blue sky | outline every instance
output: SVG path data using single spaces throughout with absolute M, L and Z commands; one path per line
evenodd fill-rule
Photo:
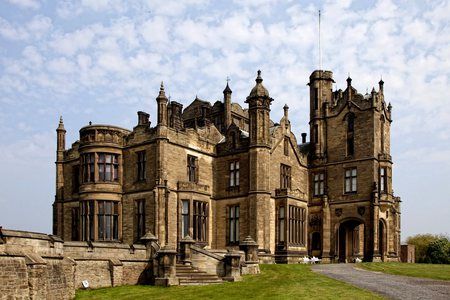
M 41 0 L 3 0 L 0 4 L 0 225 L 9 228 L 51 232 L 51 205 L 54 199 L 56 130 L 59 115 L 63 115 L 67 133 L 67 146 L 78 138 L 78 130 L 89 122 L 113 124 L 129 128 L 136 124 L 136 110 L 148 111 L 155 124 L 155 101 L 161 80 L 165 82 L 166 92 L 175 100 L 186 105 L 197 96 L 212 102 L 221 99 L 227 76 L 231 79 L 234 101 L 242 104 L 254 84 L 256 71 L 261 68 L 265 85 L 274 99 L 271 116 L 275 121 L 281 118 L 283 104 L 288 103 L 295 134 L 307 131 L 308 105 L 307 81 L 311 72 L 318 68 L 317 10 L 322 9 L 323 67 L 334 72 L 337 88 L 344 88 L 347 75 L 353 77 L 353 86 L 363 93 L 375 86 L 382 75 L 385 85 L 385 98 L 393 104 L 392 153 L 394 161 L 394 192 L 402 198 L 402 239 L 417 232 L 450 233 L 450 113 L 448 93 L 450 86 L 450 1 L 295 1 L 253 0 L 245 1 L 171 0 L 129 1 L 107 0 L 57 1 Z

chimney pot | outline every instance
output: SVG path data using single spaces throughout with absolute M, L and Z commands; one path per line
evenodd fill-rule
M 302 144 L 305 144 L 306 142 L 307 133 L 303 133 L 301 134 L 302 140 Z

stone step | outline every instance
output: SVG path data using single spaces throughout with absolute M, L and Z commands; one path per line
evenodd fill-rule
M 220 284 L 224 283 L 224 281 L 220 279 L 216 280 L 204 280 L 200 281 L 196 280 L 190 280 L 180 279 L 179 283 L 183 286 L 192 285 L 205 285 L 216 284 Z
M 198 280 L 216 280 L 220 279 L 218 276 L 214 275 L 202 275 L 200 276 L 196 274 L 182 275 L 181 276 L 177 274 L 177 277 L 181 279 Z

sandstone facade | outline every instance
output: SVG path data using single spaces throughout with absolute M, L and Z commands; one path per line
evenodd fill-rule
M 303 136 L 300 143 L 291 130 L 291 121 L 287 105 L 281 120 L 275 124 L 270 118 L 270 107 L 273 100 L 264 86 L 259 72 L 254 86 L 246 100 L 248 109 L 231 102 L 232 92 L 228 84 L 223 92 L 224 99 L 213 104 L 196 98 L 187 108 L 174 101 L 169 102 L 162 84 L 157 99 L 157 124 L 152 127 L 148 113 L 138 111 L 138 124 L 131 130 L 109 125 L 90 124 L 80 129 L 80 138 L 67 150 L 65 146 L 65 130 L 62 119 L 57 130 L 56 195 L 54 205 L 54 234 L 66 241 L 80 241 L 131 244 L 138 242 L 143 235 L 150 232 L 156 236 L 160 245 L 180 250 L 180 241 L 187 236 L 194 238 L 196 249 L 237 250 L 245 237 L 250 236 L 258 243 L 260 262 L 296 262 L 305 255 L 317 255 L 325 261 L 350 261 L 360 256 L 367 260 L 397 260 L 400 253 L 400 198 L 394 196 L 392 185 L 392 161 L 390 153 L 391 106 L 384 101 L 383 82 L 371 94 L 361 95 L 352 87 L 350 77 L 346 91 L 332 91 L 332 72 L 318 70 L 310 75 L 310 142 Z M 110 266 L 104 265 L 105 272 Z

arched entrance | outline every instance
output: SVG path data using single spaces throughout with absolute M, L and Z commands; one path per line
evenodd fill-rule
M 337 249 L 339 262 L 354 262 L 356 258 L 364 258 L 364 232 L 365 228 L 364 224 L 361 220 L 355 219 L 351 219 L 340 223 L 338 231 L 338 245 Z

